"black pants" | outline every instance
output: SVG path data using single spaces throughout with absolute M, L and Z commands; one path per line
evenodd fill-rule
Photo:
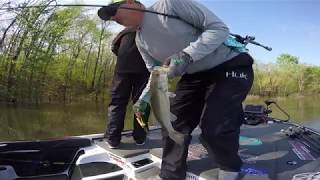
M 243 113 L 242 104 L 251 88 L 253 81 L 252 58 L 247 54 L 240 54 L 229 61 L 209 70 L 192 74 L 183 75 L 177 85 L 176 95 L 171 106 L 171 112 L 177 116 L 177 120 L 173 122 L 173 126 L 176 130 L 185 134 L 185 142 L 184 146 L 178 145 L 168 137 L 163 137 L 163 158 L 160 176 L 164 179 L 176 180 L 185 179 L 187 167 L 186 160 L 188 153 L 188 149 L 191 139 L 191 133 L 199 123 L 202 131 L 201 137 L 205 140 L 210 149 L 219 168 L 229 171 L 239 171 L 242 164 L 240 157 L 238 156 L 240 127 L 243 121 Z
M 124 122 L 126 111 L 127 105 L 130 98 L 131 97 L 133 104 L 137 101 L 148 81 L 149 73 L 143 73 L 139 74 L 135 73 L 115 73 L 113 78 L 111 94 L 111 101 L 108 108 L 108 113 L 107 128 L 105 136 L 107 140 L 115 143 L 119 143 L 121 139 L 121 133 L 124 127 Z M 134 116 L 133 125 L 133 137 L 135 141 L 140 143 L 144 141 L 146 137 L 146 133 L 144 130 L 138 123 Z M 149 112 L 147 112 L 144 119 L 148 120 Z M 150 111 L 150 109 L 147 110 Z

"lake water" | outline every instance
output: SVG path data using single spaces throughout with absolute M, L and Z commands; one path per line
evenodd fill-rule
M 85 104 L 59 105 L 45 104 L 38 106 L 16 106 L 0 105 L 0 141 L 19 140 L 25 140 L 44 139 L 75 135 L 91 134 L 100 133 L 104 133 L 106 125 L 106 120 L 107 104 L 83 103 Z M 293 98 L 277 99 L 277 103 L 291 115 L 292 121 L 309 126 L 316 130 L 320 131 L 320 97 L 306 97 L 302 98 Z M 132 125 L 132 113 L 131 108 L 128 108 L 127 119 L 125 125 L 125 129 L 131 129 Z M 264 100 L 257 98 L 248 98 L 245 103 L 248 104 L 264 104 Z M 280 118 L 286 118 L 272 105 L 273 112 L 272 116 Z

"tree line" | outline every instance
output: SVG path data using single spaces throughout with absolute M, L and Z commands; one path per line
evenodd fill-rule
M 276 97 L 284 97 L 294 95 L 302 96 L 311 95 L 320 95 L 320 67 L 316 66 L 308 65 L 299 63 L 299 58 L 295 56 L 286 53 L 282 53 L 277 58 L 276 63 L 265 64 L 257 63 L 254 66 L 255 77 L 253 87 L 251 90 L 251 95 L 263 96 Z
M 108 24 L 89 14 L 87 9 L 78 7 L 66 8 L 47 7 L 53 1 L 44 0 L 36 3 L 42 7 L 32 8 L 16 9 L 10 12 L 13 17 L 7 21 L 6 26 L 2 25 L 0 36 L 1 43 L 0 60 L 0 100 L 8 102 L 34 103 L 49 102 L 60 102 L 69 103 L 89 97 L 97 101 L 106 99 L 106 91 L 110 82 L 115 61 L 110 51 L 110 41 L 112 33 L 108 29 Z M 28 1 L 19 6 L 29 6 Z M 4 12 L 0 17 L 4 17 Z
M 98 101 L 106 101 L 108 97 L 115 62 L 115 58 L 110 50 L 112 35 L 108 23 L 98 19 L 96 15 L 90 15 L 89 10 L 85 8 L 76 7 L 60 8 L 48 6 L 54 0 L 38 0 L 37 4 L 41 7 L 15 9 L 9 12 L 0 12 L 0 101 L 10 103 L 37 103 L 48 102 L 69 103 L 87 100 Z M 299 58 L 289 54 L 281 54 L 278 58 L 276 63 L 266 64 L 254 63 L 255 79 L 251 94 L 259 96 L 287 96 L 295 94 L 304 95 L 320 94 L 320 67 L 299 64 Z M 9 0 L 5 3 L 0 3 L 0 8 L 10 6 Z M 30 0 L 19 5 L 26 6 L 32 4 Z

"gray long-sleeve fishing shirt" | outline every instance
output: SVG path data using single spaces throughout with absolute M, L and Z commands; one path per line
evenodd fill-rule
M 146 12 L 142 23 L 136 35 L 136 44 L 146 64 L 147 68 L 151 71 L 154 66 L 160 65 L 170 56 L 182 50 L 190 55 L 194 61 L 193 63 L 188 66 L 186 73 L 190 73 L 190 74 L 210 69 L 231 59 L 240 53 L 239 52 L 231 49 L 223 44 L 229 35 L 229 30 L 225 24 L 212 12 L 202 5 L 192 0 L 160 0 L 146 10 L 177 16 L 183 20 L 168 17 L 161 15 Z M 143 91 L 139 99 L 150 103 L 150 81 Z
M 202 5 L 192 0 L 159 0 L 147 10 L 178 16 L 185 21 L 160 15 L 146 12 L 142 23 L 138 31 L 137 30 L 136 40 L 137 46 L 149 70 L 154 66 L 161 64 L 168 57 L 182 50 L 187 53 L 193 58 L 194 62 L 188 66 L 186 73 L 193 73 L 210 69 L 235 57 L 239 52 L 232 50 L 223 44 L 229 34 L 229 29 L 215 14 Z M 191 26 L 191 24 L 198 28 L 198 29 Z

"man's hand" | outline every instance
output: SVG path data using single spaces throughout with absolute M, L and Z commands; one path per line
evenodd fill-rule
M 139 118 L 142 118 L 144 114 L 145 114 L 147 110 L 148 104 L 146 101 L 142 100 L 138 100 L 133 106 L 133 110 L 135 115 Z
M 180 76 L 184 74 L 189 64 L 193 62 L 193 60 L 190 55 L 182 51 L 180 52 L 175 54 L 166 59 L 163 65 L 164 66 L 169 67 L 168 77 L 172 78 L 173 77 Z

